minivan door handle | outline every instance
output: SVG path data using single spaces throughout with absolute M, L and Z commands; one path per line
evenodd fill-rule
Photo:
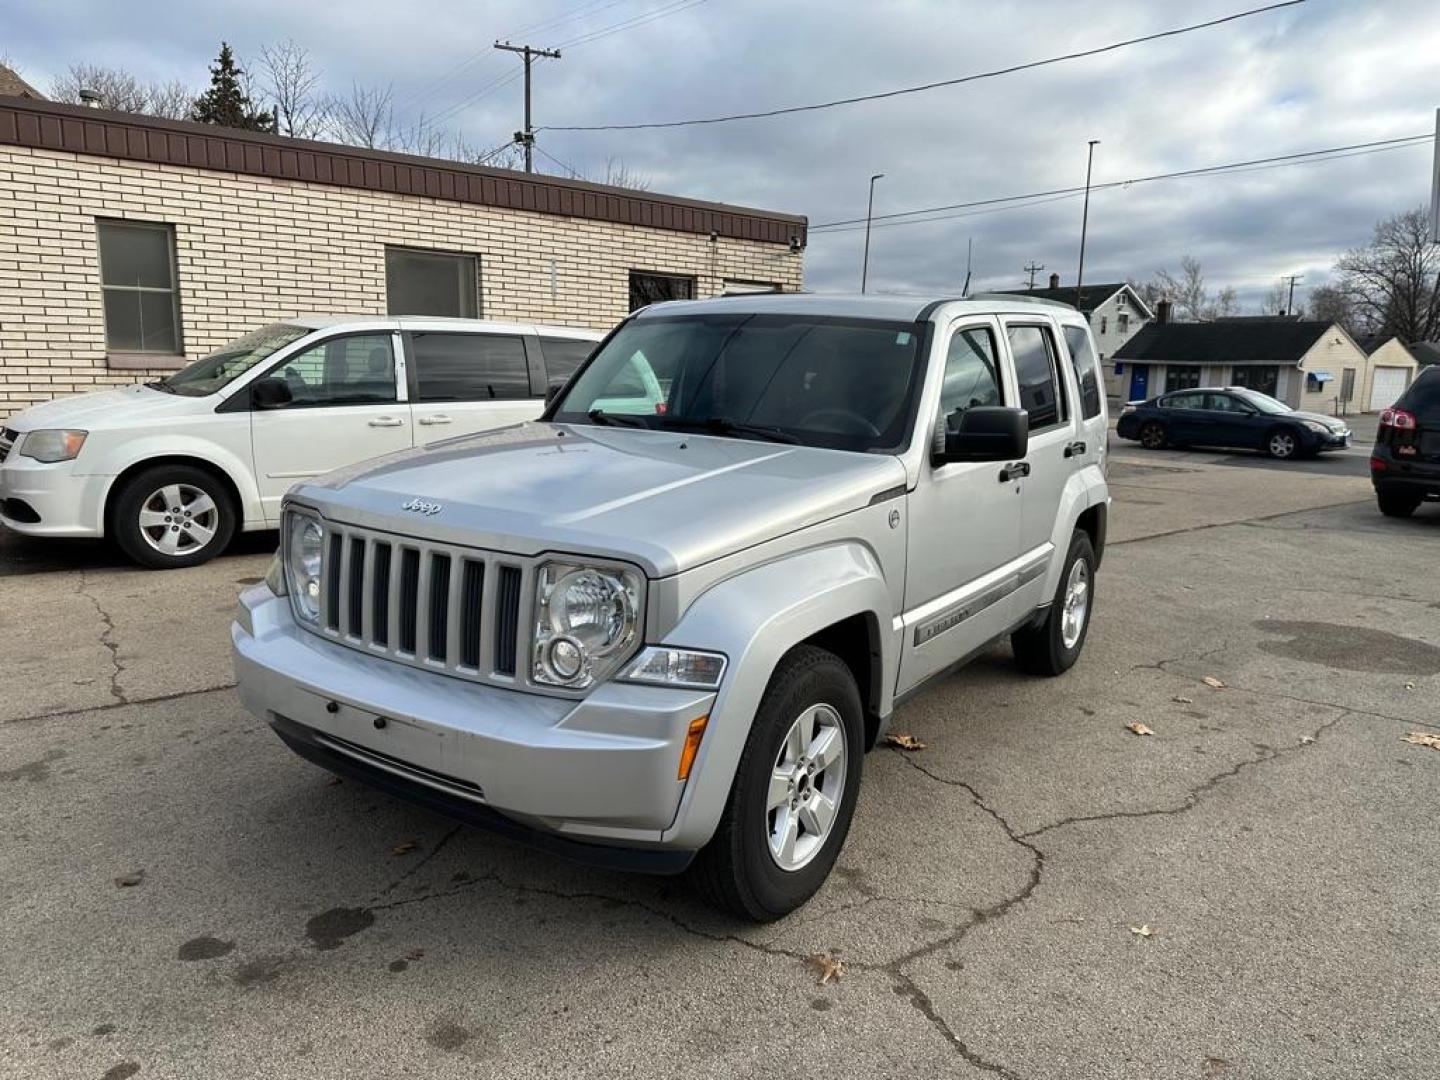
M 423 425 L 440 425 L 449 424 L 453 422 L 450 416 L 442 414 L 438 414 L 419 418 L 419 423 Z
M 403 426 L 404 422 L 402 419 L 393 417 L 378 417 L 368 421 L 368 426 L 379 428 L 390 428 Z
M 1028 462 L 1023 461 L 1007 464 L 999 473 L 999 481 L 1003 483 L 1026 476 L 1030 475 L 1031 467 Z
M 1064 457 L 1068 458 L 1083 455 L 1087 449 L 1087 444 L 1082 440 L 1069 443 L 1064 450 Z

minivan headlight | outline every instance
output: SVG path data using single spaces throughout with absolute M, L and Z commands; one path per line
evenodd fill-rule
M 609 676 L 625 658 L 636 640 L 641 585 L 639 575 L 627 570 L 553 562 L 542 565 L 537 574 L 532 674 L 537 683 L 581 690 Z
M 292 510 L 287 512 L 285 522 L 285 558 L 286 578 L 295 614 L 306 622 L 317 623 L 320 613 L 320 601 L 323 584 L 323 563 L 325 543 L 325 531 L 322 522 L 314 516 Z
M 43 463 L 54 463 L 71 460 L 77 457 L 89 432 L 81 430 L 42 429 L 25 433 L 19 443 L 18 454 Z

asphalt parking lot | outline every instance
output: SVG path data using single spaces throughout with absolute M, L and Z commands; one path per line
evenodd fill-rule
M 1216 453 L 1150 453 L 1119 446 L 1110 471 L 1116 503 L 1087 651 L 1076 669 L 1054 682 L 1021 677 L 1002 647 L 897 714 L 894 729 L 920 738 L 925 749 L 871 754 L 855 824 L 833 879 L 807 908 L 771 927 L 738 926 L 702 908 L 681 882 L 602 873 L 561 863 L 341 782 L 297 759 L 240 707 L 229 685 L 228 624 L 236 593 L 266 571 L 268 539 L 200 569 L 160 575 L 129 569 L 99 548 L 49 551 L 1 540 L 0 603 L 0 929 L 0 1074 L 21 1077 L 812 1077 L 1194 1078 L 1433 1077 L 1440 1074 L 1440 926 L 1432 808 L 1440 801 L 1440 751 L 1403 740 L 1440 727 L 1440 506 L 1399 522 L 1379 516 L 1363 474 L 1236 466 Z M 844 976 L 823 986 L 806 959 L 823 952 L 843 960 Z

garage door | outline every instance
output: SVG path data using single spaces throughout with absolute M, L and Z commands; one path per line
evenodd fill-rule
M 1404 367 L 1378 366 L 1374 369 L 1374 375 L 1370 400 L 1368 406 L 1368 411 L 1380 411 L 1393 405 L 1406 389 L 1409 371 Z

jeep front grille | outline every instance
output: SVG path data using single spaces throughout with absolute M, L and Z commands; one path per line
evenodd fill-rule
M 329 522 L 318 630 L 328 638 L 357 649 L 419 667 L 501 685 L 515 685 L 519 657 L 526 655 L 526 588 L 533 575 L 527 563 L 496 553 L 403 537 Z

